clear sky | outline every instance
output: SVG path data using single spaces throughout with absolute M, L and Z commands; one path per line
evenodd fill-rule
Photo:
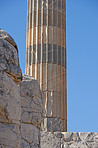
M 68 131 L 77 132 L 77 131 L 86 132 L 90 131 L 94 132 L 98 132 L 98 0 L 67 0 L 66 11 L 66 26 L 67 30 L 66 34 L 67 40 L 66 39 L 67 45 L 67 92 L 68 120 Z M 6 31 L 13 37 L 16 42 L 18 46 L 19 52 L 20 65 L 23 73 L 25 72 L 25 64 L 26 42 L 26 21 L 27 5 L 27 1 L 25 0 L 0 0 L 0 28 Z

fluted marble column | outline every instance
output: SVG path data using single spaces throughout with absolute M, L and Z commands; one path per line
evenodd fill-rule
M 25 73 L 33 77 L 39 81 L 40 86 L 43 93 L 43 121 L 42 125 L 44 130 L 51 131 L 51 132 L 56 131 L 66 131 L 67 129 L 67 105 L 66 84 L 66 7 L 65 3 L 66 4 L 65 0 L 28 0 L 27 2 L 28 7 L 27 12 L 27 30 L 26 51 L 26 66 Z

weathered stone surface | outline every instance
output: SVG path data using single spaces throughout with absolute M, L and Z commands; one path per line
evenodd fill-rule
M 6 40 L 16 48 L 17 52 L 18 52 L 17 46 L 14 40 L 8 33 L 1 29 L 0 30 L 0 39 L 5 39 Z
M 29 143 L 26 143 L 28 142 L 22 139 L 21 140 L 21 148 L 30 148 L 30 147 Z
M 94 138 L 94 142 L 98 143 L 98 133 Z
M 77 133 L 73 133 L 69 132 L 71 133 L 66 132 L 64 133 L 62 133 L 61 144 L 61 148 L 98 148 L 98 138 L 97 140 L 98 136 L 98 133 L 94 133 L 90 132 L 86 133 L 79 133 L 81 132 Z
M 19 65 L 18 56 L 18 52 L 17 47 L 14 41 L 7 33 L 0 29 L 0 147 L 5 148 L 20 148 L 20 143 L 21 139 L 20 132 L 21 111 L 21 107 L 20 92 L 20 87 L 18 86 L 21 81 L 21 71 Z
M 26 141 L 22 139 L 21 148 L 39 148 L 41 146 L 37 146 L 39 145 L 32 143 L 34 144 L 29 144 L 26 142 L 24 142 Z
M 41 148 L 46 148 L 44 147 L 51 148 L 98 148 L 98 133 L 76 133 L 68 132 L 58 133 L 58 132 L 53 134 L 50 132 L 41 132 Z
M 4 124 L 0 123 L 0 148 L 20 148 L 20 136 L 16 133 L 13 131 L 13 127 L 9 127 L 9 125 Z
M 18 125 L 20 125 L 21 113 L 21 107 L 20 94 L 20 90 L 16 83 L 9 77 L 7 75 L 4 71 L 0 71 L 0 122 L 15 123 Z
M 23 75 L 23 80 L 20 85 L 21 103 L 21 120 L 22 124 L 21 125 L 21 132 L 22 144 L 21 142 L 22 148 L 39 148 L 40 142 L 40 132 L 39 132 L 41 124 L 42 116 L 42 97 L 40 89 L 38 82 L 31 77 L 27 76 L 28 75 Z
M 50 132 L 41 132 L 41 148 L 60 148 L 61 146 L 61 133 L 57 133 L 59 132 L 53 134 Z
M 21 127 L 21 135 L 23 140 L 24 140 L 29 144 L 36 143 L 34 144 L 39 144 L 39 139 L 38 134 L 39 136 L 39 130 L 34 126 L 30 124 L 22 124 Z
M 12 77 L 12 78 L 18 85 L 21 81 L 22 76 L 21 74 L 21 70 L 19 64 L 18 55 L 18 51 L 17 46 L 13 39 L 4 31 L 0 29 L 0 69 L 4 70 L 8 75 L 8 76 Z
M 34 144 L 30 144 L 30 148 L 40 148 L 40 146 L 36 144 L 32 143 Z
M 29 77 L 25 75 L 23 77 L 23 81 L 21 82 L 22 77 L 21 75 L 21 71 L 19 66 L 18 55 L 18 51 L 17 46 L 13 39 L 5 32 L 0 29 L 0 148 L 39 148 L 40 146 L 40 132 L 39 132 L 41 124 L 42 116 L 42 97 L 40 89 L 38 82 L 31 77 Z
M 11 77 L 7 77 L 9 76 L 2 70 L 0 70 L 0 147 L 5 148 L 20 148 L 20 128 L 21 112 L 21 106 L 20 93 L 20 89 L 17 85 L 12 79 Z
M 34 125 L 39 128 L 41 123 L 42 117 L 42 97 L 39 85 L 37 81 L 38 80 L 35 80 L 31 77 L 24 75 L 23 78 L 23 80 L 20 86 L 21 90 L 21 109 L 22 115 L 21 119 L 22 123 L 26 123 L 30 124 L 30 123 Z

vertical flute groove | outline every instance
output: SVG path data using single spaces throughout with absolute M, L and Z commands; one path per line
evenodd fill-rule
M 65 131 L 68 129 L 66 128 L 67 122 L 66 124 L 67 116 L 67 112 L 66 85 L 66 41 L 65 34 L 66 36 L 65 17 L 65 0 L 28 0 L 27 19 L 27 29 L 26 50 L 26 66 L 25 73 L 32 76 L 33 77 L 38 80 L 41 89 L 43 94 L 43 128 L 47 130 L 52 132 L 57 131 Z

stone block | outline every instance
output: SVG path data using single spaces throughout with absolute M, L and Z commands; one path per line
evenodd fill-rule
M 1 89 L 0 87 L 0 121 L 2 122 L 15 123 L 19 125 L 20 125 L 21 113 L 21 108 L 20 93 L 20 89 L 14 81 L 9 77 L 7 75 L 4 71 L 0 71 L 0 84 L 2 84 L 1 88 L 2 87 Z
M 25 75 L 24 77 L 23 75 L 23 80 L 21 84 L 20 83 L 21 93 L 21 113 L 22 111 L 21 121 L 24 123 L 33 124 L 39 128 L 40 124 L 41 124 L 42 112 L 42 96 L 38 82 L 31 77 L 29 77 Z
M 61 134 L 58 132 L 53 134 L 50 132 L 41 132 L 41 148 L 47 148 L 45 147 L 50 148 L 60 148 L 61 146 Z
M 81 132 L 77 133 L 68 132 L 64 132 L 62 133 L 61 144 L 61 148 L 97 148 L 98 146 L 97 140 L 98 134 L 98 133 L 94 133 L 90 132 L 80 133 Z
M 30 124 L 21 124 L 21 132 L 22 140 L 23 138 L 26 142 L 27 140 L 27 143 L 32 144 L 32 143 L 39 144 L 39 130 L 34 126 Z
M 94 142 L 98 143 L 98 135 L 94 137 Z
M 22 139 L 21 142 L 21 148 L 30 148 L 30 147 L 29 143 L 26 143 L 28 142 Z
M 8 75 L 18 84 L 21 82 L 21 70 L 19 65 L 18 52 L 17 46 L 13 39 L 4 31 L 0 29 L 0 69 L 5 70 Z
M 0 147 L 3 148 L 20 148 L 20 136 L 16 133 L 15 132 L 13 129 L 14 124 L 13 126 L 9 126 L 6 124 L 4 124 L 0 123 Z

